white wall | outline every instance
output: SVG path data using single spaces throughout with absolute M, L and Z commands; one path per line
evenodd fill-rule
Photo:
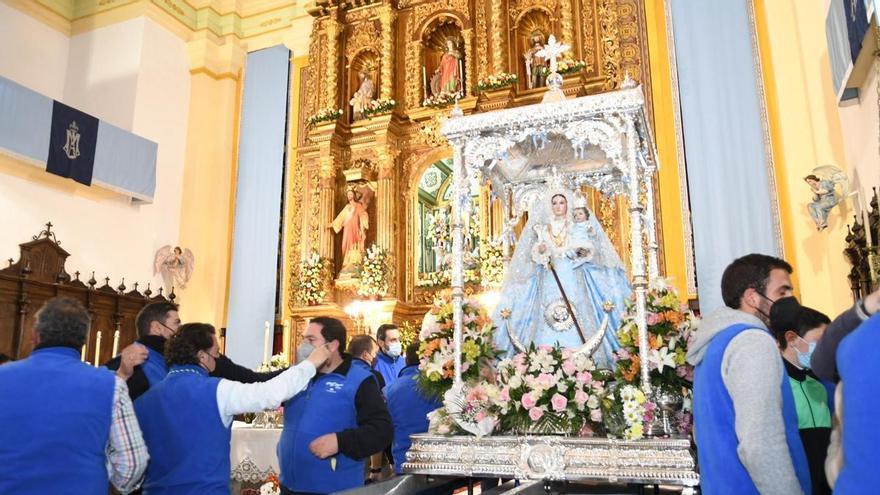
M 875 61 L 865 82 L 860 89 L 860 97 L 857 104 L 846 103 L 838 109 L 843 130 L 845 148 L 851 176 L 855 187 L 861 189 L 864 205 L 869 204 L 873 192 L 871 187 L 880 187 L 880 136 L 880 105 L 878 93 L 878 85 L 877 70 L 880 62 Z M 851 219 L 847 219 L 847 223 L 851 223 Z
M 149 19 L 140 18 L 98 29 L 69 39 L 0 2 L 0 75 L 62 101 L 158 143 L 156 202 L 149 205 L 132 205 L 122 196 L 53 176 L 33 166 L 16 164 L 7 157 L 0 157 L 0 224 L 7 235 L 0 237 L 0 259 L 18 256 L 18 243 L 29 240 L 46 221 L 52 221 L 62 246 L 71 254 L 67 264 L 68 273 L 79 269 L 88 279 L 88 272 L 94 269 L 99 280 L 108 275 L 114 287 L 124 276 L 128 287 L 138 280 L 142 291 L 146 282 L 153 281 L 154 293 L 159 279 L 152 276 L 153 254 L 161 245 L 177 243 L 180 225 L 180 209 L 190 90 L 189 60 L 184 42 Z M 67 74 L 50 71 L 63 64 Z M 54 56 L 62 49 L 69 47 L 63 58 Z M 48 53 L 56 58 L 50 62 L 40 58 Z
M 32 89 L 49 97 L 58 99 L 63 97 L 70 41 L 67 36 L 47 26 L 43 23 L 15 9 L 0 1 L 0 75 Z

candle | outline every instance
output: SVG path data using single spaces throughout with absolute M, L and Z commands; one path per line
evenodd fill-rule
M 114 356 L 115 357 L 118 353 L 119 342 L 120 336 L 120 331 L 116 330 L 114 333 L 113 345 L 112 350 L 112 356 Z
M 290 363 L 290 321 L 285 319 L 283 326 L 283 344 L 282 346 L 283 350 L 283 354 L 286 360 Z
M 96 331 L 96 340 L 94 358 L 94 366 L 97 367 L 99 366 L 100 358 L 100 349 L 102 337 L 101 331 Z
M 82 346 L 81 353 L 81 361 L 84 362 L 85 362 L 86 356 L 86 350 L 87 346 L 85 344 Z
M 264 349 L 263 362 L 268 364 L 270 357 L 270 325 L 269 321 L 264 321 Z
M 426 74 L 426 70 L 424 66 L 422 67 L 423 83 L 423 99 L 427 99 L 428 90 L 427 83 Z

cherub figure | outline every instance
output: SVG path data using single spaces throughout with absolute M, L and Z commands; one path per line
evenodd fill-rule
M 808 185 L 809 185 L 813 193 L 813 200 L 808 204 L 808 208 L 810 215 L 816 224 L 817 230 L 821 231 L 827 228 L 827 219 L 830 212 L 840 201 L 840 199 L 835 192 L 834 183 L 830 180 L 821 180 L 817 175 L 811 174 L 803 178 Z
M 178 246 L 165 245 L 156 252 L 154 260 L 154 275 L 161 273 L 166 291 L 170 291 L 172 287 L 183 289 L 191 278 L 194 267 L 194 256 L 190 249 L 183 249 Z

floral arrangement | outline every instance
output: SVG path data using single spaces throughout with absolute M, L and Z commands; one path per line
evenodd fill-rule
M 403 350 L 406 349 L 410 344 L 418 339 L 419 329 L 416 323 L 408 320 L 403 322 L 398 326 L 399 332 L 399 336 Z
M 613 436 L 620 437 L 630 440 L 641 439 L 644 435 L 644 424 L 652 422 L 654 411 L 656 407 L 653 402 L 648 401 L 643 392 L 634 385 L 624 384 L 608 392 L 602 400 L 602 408 L 605 419 L 604 423 L 609 434 Z
M 309 128 L 313 127 L 320 123 L 333 121 L 339 118 L 343 113 L 342 109 L 332 108 L 326 108 L 307 118 L 306 123 Z
M 396 105 L 395 100 L 391 99 L 380 99 L 370 101 L 366 106 L 363 111 L 364 115 L 367 116 L 375 115 L 385 113 L 391 111 Z
M 696 324 L 695 316 L 679 299 L 677 292 L 665 279 L 657 278 L 652 281 L 647 294 L 648 353 L 649 373 L 652 386 L 672 392 L 681 393 L 692 386 L 693 376 L 693 367 L 685 361 L 687 347 L 692 331 Z M 638 325 L 636 319 L 636 309 L 632 298 L 627 304 L 627 310 L 617 334 L 621 347 L 614 355 L 617 366 L 617 377 L 619 381 L 638 386 L 641 382 L 640 369 Z
M 553 347 L 545 345 L 536 347 L 532 345 L 527 351 L 500 362 L 498 366 L 498 386 L 500 390 L 497 403 L 502 431 L 537 433 L 558 433 L 577 434 L 593 429 L 602 423 L 601 399 L 605 392 L 603 372 L 597 369 L 589 357 L 558 346 Z
M 565 75 L 578 72 L 583 70 L 587 67 L 587 63 L 583 60 L 575 60 L 570 57 L 566 57 L 557 62 L 557 73 L 561 75 Z M 542 75 L 546 76 L 550 74 L 550 70 L 549 67 L 541 67 Z
M 422 103 L 422 106 L 429 107 L 433 107 L 437 108 L 446 106 L 454 102 L 461 97 L 461 93 L 457 92 L 447 92 L 443 91 L 437 95 L 428 96 Z
M 453 311 L 450 291 L 444 291 L 430 310 L 431 317 L 426 319 L 419 336 L 421 343 L 419 350 L 420 359 L 418 381 L 420 388 L 428 395 L 435 398 L 441 398 L 452 385 L 454 372 Z M 476 299 L 468 297 L 462 301 L 463 324 L 462 333 L 462 379 L 467 382 L 475 380 L 482 375 L 494 376 L 492 366 L 501 352 L 494 346 L 494 337 L 495 327 L 485 310 Z
M 485 287 L 500 287 L 503 280 L 504 272 L 504 263 L 502 247 L 500 243 L 490 242 L 484 242 L 481 249 L 482 253 L 480 264 L 481 284 Z
M 256 371 L 261 372 L 269 372 L 281 370 L 285 369 L 290 366 L 286 357 L 283 353 L 279 353 L 272 356 L 271 357 L 268 362 L 264 362 L 258 367 Z
M 479 91 L 494 90 L 510 86 L 516 83 L 519 77 L 516 74 L 501 72 L 500 73 L 487 76 L 478 80 L 476 88 Z
M 357 294 L 365 296 L 375 296 L 382 297 L 386 295 L 388 288 L 388 276 L 389 270 L 387 250 L 374 244 L 367 249 L 362 262 L 359 267 L 357 275 L 359 280 L 357 290 Z
M 456 384 L 444 393 L 443 407 L 429 413 L 429 431 L 436 434 L 448 435 L 454 432 L 470 433 L 479 437 L 491 434 L 498 424 L 497 405 L 500 395 L 500 390 L 495 384 L 485 380 L 478 380 L 471 383 Z
M 265 482 L 260 486 L 260 495 L 281 495 L 280 485 L 280 481 L 275 473 L 270 473 L 267 478 Z
M 439 211 L 434 214 L 429 216 L 427 220 L 426 231 L 426 236 L 428 240 L 430 240 L 435 247 L 445 248 L 450 243 L 450 230 L 448 224 L 446 215 L 441 211 Z
M 299 279 L 296 283 L 296 290 L 297 298 L 301 304 L 308 305 L 315 305 L 320 303 L 324 298 L 326 294 L 324 283 L 325 274 L 329 266 L 329 262 L 318 254 L 317 251 L 313 251 L 310 255 L 300 263 L 299 272 Z

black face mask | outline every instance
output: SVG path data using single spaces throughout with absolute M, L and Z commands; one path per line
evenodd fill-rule
M 770 312 L 771 313 L 772 313 L 772 309 L 775 304 L 777 301 L 770 298 L 760 292 L 756 290 L 756 293 L 763 298 L 771 303 Z M 755 309 L 769 321 L 771 317 L 770 318 L 770 314 L 766 313 L 759 308 Z

